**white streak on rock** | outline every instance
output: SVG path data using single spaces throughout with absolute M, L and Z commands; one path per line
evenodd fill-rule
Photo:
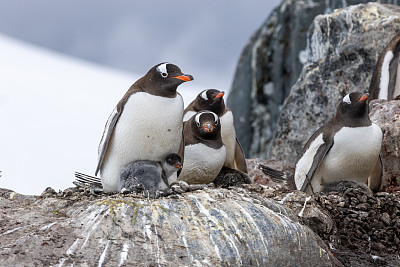
M 302 209 L 299 213 L 298 216 L 301 217 L 303 216 L 304 211 L 306 207 L 307 202 L 311 199 L 311 196 L 308 196 L 305 201 Z
M 107 210 L 99 220 L 91 227 L 90 231 L 86 234 L 83 235 L 87 237 L 86 238 L 83 244 L 80 249 L 81 251 L 84 248 L 91 234 L 98 226 L 102 220 L 110 211 L 111 210 Z M 86 228 L 87 229 L 89 228 L 90 224 L 88 224 Z M 94 222 L 94 221 L 95 220 L 91 221 Z M 97 219 L 97 216 L 96 217 Z
M 126 242 L 123 246 L 123 247 L 120 257 L 120 261 L 118 266 L 120 266 L 126 261 L 129 249 L 129 244 L 127 243 Z
M 44 226 L 38 230 L 40 230 L 43 231 L 48 229 L 52 226 L 58 222 L 54 222 L 49 224 L 45 226 Z
M 98 263 L 98 267 L 101 267 L 105 259 L 108 248 L 111 240 L 108 240 L 104 250 L 103 251 L 101 255 Z
M 26 226 L 22 227 L 17 227 L 13 229 L 9 230 L 8 230 L 5 232 L 1 234 L 0 235 L 1 236 L 9 234 L 14 232 L 20 229 L 28 227 Z

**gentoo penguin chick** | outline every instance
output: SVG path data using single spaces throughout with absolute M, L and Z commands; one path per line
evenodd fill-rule
M 370 99 L 383 99 L 390 100 L 400 95 L 400 70 L 399 66 L 400 52 L 400 30 L 394 37 L 387 45 L 381 53 L 375 66 L 371 79 L 369 90 L 370 95 Z
M 145 160 L 141 160 L 130 163 L 121 169 L 121 172 L 119 178 L 119 183 L 118 190 L 120 191 L 124 188 L 130 191 L 134 191 L 134 187 L 141 185 L 144 187 L 144 190 L 151 191 L 164 190 L 168 188 L 173 181 L 170 181 L 171 177 L 175 176 L 176 181 L 176 172 L 182 168 L 181 157 L 173 152 L 167 156 L 163 162 L 157 162 Z
M 327 184 L 334 183 L 340 181 L 352 181 L 367 184 L 373 190 L 378 190 L 381 184 L 382 168 L 379 154 L 381 149 L 382 136 L 382 132 L 379 126 L 371 122 L 368 112 L 368 94 L 362 94 L 358 92 L 354 92 L 345 96 L 338 106 L 336 113 L 333 118 L 315 132 L 307 142 L 295 166 L 294 183 L 298 190 L 316 193 L 322 191 Z
M 178 179 L 186 182 L 189 184 L 207 184 L 212 182 L 216 178 L 222 167 L 225 161 L 226 155 L 226 150 L 221 138 L 221 124 L 217 115 L 210 111 L 203 111 L 196 114 L 184 123 L 185 158 L 183 167 Z
M 180 94 L 176 91 L 178 86 L 184 82 L 193 80 L 193 76 L 183 74 L 178 66 L 168 63 L 161 63 L 150 69 L 147 74 L 135 82 L 119 102 L 107 121 L 99 147 L 99 158 L 95 175 L 100 171 L 100 175 L 105 193 L 118 191 L 118 182 L 121 169 L 129 163 L 140 160 L 146 160 L 160 162 L 164 160 L 168 154 L 175 153 L 182 155 L 183 147 L 182 133 L 183 127 L 182 123 L 183 113 L 183 100 Z
M 236 136 L 233 119 L 233 115 L 230 109 L 226 107 L 223 98 L 225 92 L 214 89 L 208 89 L 201 92 L 192 103 L 190 103 L 184 111 L 184 121 L 186 121 L 195 114 L 203 110 L 208 110 L 213 112 L 219 116 L 221 123 L 221 132 L 222 140 L 226 148 L 226 157 L 224 166 L 229 168 L 238 170 L 247 174 L 247 167 L 244 153 Z

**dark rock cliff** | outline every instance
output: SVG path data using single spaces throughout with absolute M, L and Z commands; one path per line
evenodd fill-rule
M 333 14 L 334 9 L 345 8 L 349 11 L 342 15 L 350 15 L 352 10 L 357 9 L 349 6 L 372 1 L 303 1 L 285 0 L 279 7 L 275 9 L 261 27 L 256 31 L 243 51 L 238 63 L 233 83 L 227 104 L 233 110 L 237 134 L 248 158 L 257 157 L 267 158 L 277 155 L 278 151 L 271 152 L 271 146 L 280 146 L 279 139 L 272 145 L 282 109 L 286 108 L 283 104 L 303 69 L 303 65 L 315 64 L 307 69 L 311 75 L 321 60 L 331 65 L 328 70 L 325 66 L 325 75 L 321 76 L 314 74 L 320 83 L 330 79 L 327 84 L 336 85 L 336 78 L 330 74 L 335 73 L 343 66 L 365 56 L 365 60 L 357 71 L 366 73 L 359 77 L 354 77 L 348 86 L 344 78 L 340 82 L 342 86 L 341 91 L 354 89 L 348 87 L 354 85 L 360 85 L 361 79 L 367 84 L 378 55 L 385 45 L 385 40 L 390 41 L 392 33 L 399 28 L 396 18 L 391 17 L 394 13 L 387 12 L 374 8 L 365 13 L 355 12 L 353 16 L 340 18 Z M 368 37 L 362 42 L 362 34 L 368 33 L 372 36 L 377 35 L 366 48 L 361 47 L 371 41 Z M 310 131 L 315 130 L 314 119 L 310 118 L 311 124 L 308 131 L 303 132 L 308 139 Z M 354 52 L 347 44 L 347 50 L 339 47 L 344 42 L 354 42 Z M 333 98 L 324 114 L 331 115 L 332 108 L 335 104 Z M 338 49 L 343 51 L 335 60 L 330 55 Z M 296 146 L 290 160 L 292 163 L 296 157 L 298 147 Z M 321 41 L 320 49 L 312 49 L 309 45 L 315 45 Z M 397 4 L 397 0 L 391 1 L 379 1 L 380 3 Z M 313 19 L 320 14 L 327 14 L 316 21 Z M 325 88 L 308 88 L 308 90 L 318 90 L 322 92 Z M 309 120 L 296 122 L 303 124 L 306 128 Z M 372 23 L 367 32 L 364 26 Z M 290 128 L 279 130 L 290 133 Z M 358 37 L 353 40 L 349 32 Z M 302 145 L 306 142 L 302 139 L 298 142 Z M 286 155 L 278 159 L 287 159 Z
M 308 138 L 321 126 L 334 115 L 338 104 L 343 96 L 350 92 L 358 91 L 367 92 L 372 72 L 379 54 L 400 28 L 400 6 L 387 6 L 375 3 L 370 3 L 337 10 L 333 13 L 328 15 L 320 15 L 316 17 L 308 35 L 307 52 L 308 63 L 304 67 L 297 81 L 293 86 L 289 95 L 284 102 L 271 150 L 271 157 L 283 161 L 294 163 Z

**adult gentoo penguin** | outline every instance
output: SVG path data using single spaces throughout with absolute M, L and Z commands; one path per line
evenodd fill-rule
M 172 182 L 176 181 L 176 172 L 182 168 L 181 157 L 173 152 L 167 156 L 163 162 L 157 162 L 145 160 L 140 160 L 130 163 L 126 166 L 122 168 L 120 173 L 119 180 L 118 191 L 120 191 L 124 188 L 128 190 L 133 191 L 134 187 L 139 185 L 143 186 L 145 190 L 152 191 L 162 190 L 167 189 Z
M 226 157 L 224 166 L 229 168 L 238 170 L 247 174 L 247 167 L 244 153 L 236 136 L 232 111 L 225 105 L 223 97 L 225 92 L 214 89 L 208 89 L 201 92 L 192 103 L 190 103 L 184 111 L 184 121 L 186 121 L 196 113 L 203 110 L 210 110 L 219 116 L 221 124 L 221 132 L 222 140 L 226 148 Z
M 105 193 L 118 191 L 118 181 L 120 172 L 123 166 L 138 160 L 162 161 L 171 153 L 181 154 L 183 147 L 182 136 L 183 100 L 181 96 L 176 90 L 181 83 L 193 80 L 193 76 L 183 74 L 178 66 L 168 63 L 161 63 L 150 69 L 147 74 L 135 82 L 119 102 L 107 121 L 99 147 L 99 158 L 95 175 L 100 171 L 100 175 Z
M 273 178 L 277 178 L 287 176 L 289 185 L 293 185 L 296 189 L 313 193 L 322 192 L 327 185 L 336 183 L 342 181 L 351 181 L 368 185 L 371 190 L 379 190 L 382 174 L 382 165 L 379 153 L 381 149 L 382 135 L 382 131 L 379 126 L 371 122 L 368 113 L 368 94 L 362 94 L 358 92 L 354 92 L 345 96 L 338 106 L 336 113 L 333 118 L 315 132 L 306 143 L 300 156 L 296 163 L 294 175 L 288 175 L 285 173 L 274 170 L 264 166 L 260 166 L 261 170 Z
M 369 91 L 370 95 L 370 99 L 385 99 L 390 100 L 400 95 L 400 70 L 399 66 L 400 52 L 400 30 L 394 37 L 387 45 L 381 53 L 376 64 L 372 75 L 371 80 Z
M 226 150 L 221 138 L 221 125 L 219 117 L 214 113 L 210 111 L 201 111 L 193 116 L 187 121 L 184 124 L 185 157 L 184 165 L 178 179 L 186 182 L 189 184 L 207 184 L 212 182 L 217 176 L 224 164 L 226 155 Z

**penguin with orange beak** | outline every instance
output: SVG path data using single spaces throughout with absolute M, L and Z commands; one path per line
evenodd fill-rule
M 239 142 L 236 137 L 232 112 L 225 104 L 223 97 L 225 92 L 214 89 L 207 89 L 200 92 L 194 101 L 188 105 L 184 112 L 184 121 L 188 120 L 196 113 L 204 110 L 208 110 L 213 112 L 219 116 L 221 123 L 221 134 L 222 140 L 226 148 L 226 158 L 224 164 L 224 166 L 247 174 L 247 167 L 244 153 Z
M 173 64 L 164 62 L 153 67 L 142 77 L 134 83 L 118 103 L 107 121 L 99 147 L 99 156 L 97 168 L 95 174 L 100 173 L 101 181 L 105 192 L 117 192 L 120 173 L 122 168 L 132 162 L 143 160 L 157 162 L 162 162 L 169 154 L 176 153 L 183 158 L 183 126 L 182 122 L 184 107 L 182 96 L 177 91 L 177 87 L 183 83 L 193 80 L 193 76 L 182 73 L 179 67 Z
M 336 113 L 333 118 L 315 132 L 307 142 L 295 166 L 294 183 L 297 189 L 311 193 L 316 193 L 324 190 L 327 185 L 337 183 L 341 181 L 351 181 L 362 184 L 368 184 L 369 188 L 373 190 L 378 190 L 381 184 L 382 170 L 382 165 L 380 157 L 382 138 L 382 129 L 369 119 L 368 94 L 363 94 L 359 92 L 354 92 L 345 96 L 338 106 Z
M 219 117 L 214 113 L 210 111 L 202 111 L 197 113 L 184 123 L 185 159 L 182 170 L 177 180 L 183 181 L 189 184 L 207 184 L 213 182 L 221 170 L 224 164 L 226 156 L 226 149 L 222 141 L 221 134 L 221 123 Z
M 317 193 L 323 191 L 339 191 L 344 182 L 353 182 L 363 185 L 367 185 L 371 190 L 376 191 L 380 189 L 382 178 L 382 164 L 380 156 L 382 137 L 382 131 L 380 127 L 372 122 L 369 117 L 368 99 L 370 95 L 357 92 L 353 92 L 345 96 L 339 104 L 336 112 L 333 118 L 315 132 L 309 139 L 303 148 L 302 152 L 296 163 L 294 174 L 279 171 L 260 164 L 259 168 L 273 180 L 278 182 L 286 181 L 290 188 L 312 193 Z

